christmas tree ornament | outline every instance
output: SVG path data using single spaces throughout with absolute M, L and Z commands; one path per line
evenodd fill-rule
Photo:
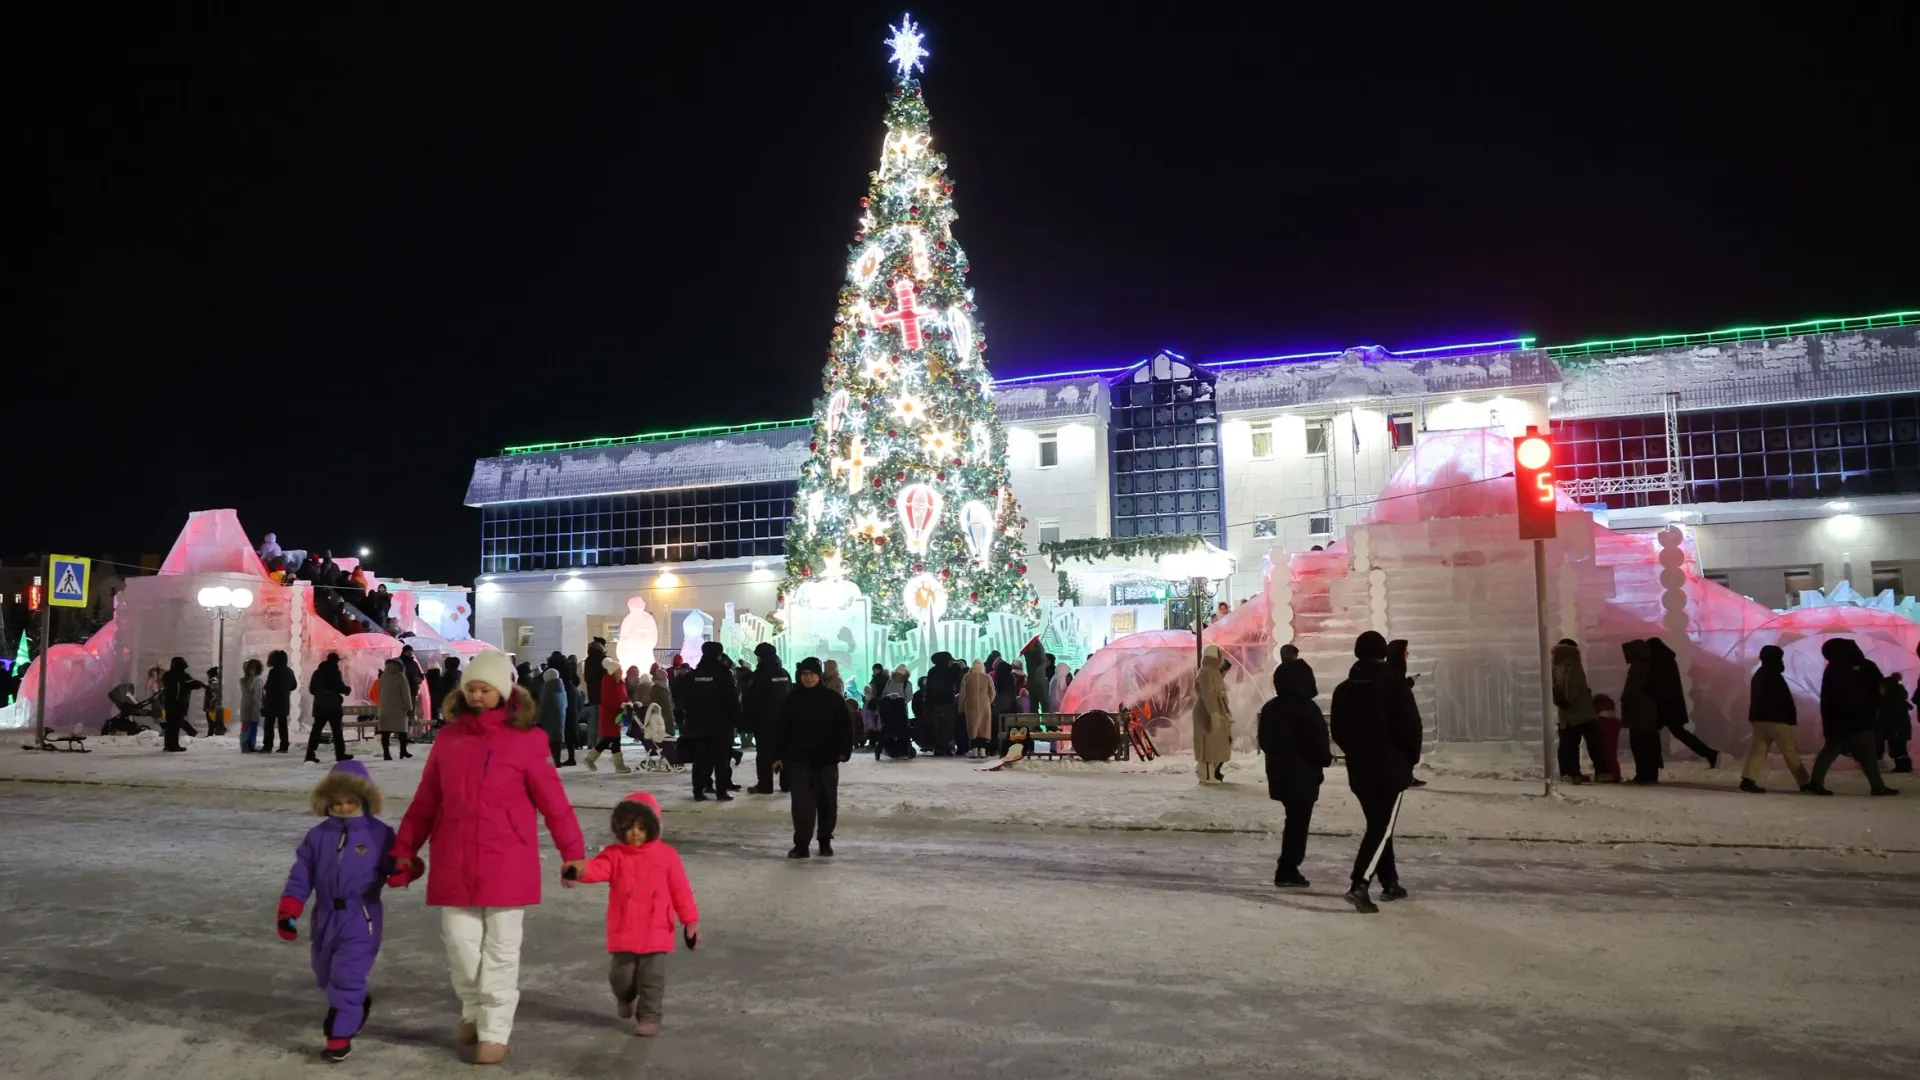
M 899 500 L 899 517 L 909 552 L 917 554 L 925 552 L 930 538 L 939 519 L 943 498 L 937 489 L 925 483 L 915 483 L 902 488 Z
M 861 251 L 854 261 L 850 270 L 850 275 L 856 284 L 864 288 L 871 284 L 883 264 L 885 255 L 883 250 L 878 244 L 870 244 Z
M 908 230 L 913 277 L 924 282 L 932 275 L 932 267 L 925 234 L 923 229 L 915 227 Z
M 950 453 L 955 445 L 953 435 L 937 428 L 921 436 L 922 445 L 930 457 L 943 457 Z M 944 473 L 937 475 L 937 479 L 944 479 Z
M 849 400 L 848 390 L 842 388 L 834 391 L 830 396 L 825 421 L 827 434 L 830 439 L 837 435 L 844 422 Z
M 936 622 L 943 618 L 948 606 L 948 591 L 938 578 L 930 574 L 923 573 L 910 577 L 905 584 L 903 599 L 907 615 L 916 623 L 926 625 Z
M 850 494 L 855 493 L 860 487 L 869 463 L 866 453 L 866 439 L 861 436 L 853 436 L 849 441 L 847 456 L 833 459 L 832 464 L 832 476 L 836 478 L 844 475 L 847 479 L 848 490 Z
M 985 502 L 978 500 L 968 500 L 962 507 L 960 513 L 960 525 L 967 547 L 976 563 L 983 569 L 987 566 L 991 554 L 994 523 L 994 514 Z
M 895 310 L 888 312 L 870 312 L 870 319 L 875 328 L 882 330 L 898 326 L 903 349 L 910 351 L 921 349 L 923 341 L 921 322 L 925 316 L 916 306 L 913 286 L 910 280 L 903 278 L 894 282 L 893 288 L 896 304 Z
M 913 394 L 902 393 L 894 399 L 892 414 L 906 424 L 917 424 L 925 417 L 927 406 L 925 400 Z
M 963 366 L 969 363 L 973 357 L 974 336 L 971 318 L 960 308 L 956 306 L 948 309 L 945 317 L 958 362 Z

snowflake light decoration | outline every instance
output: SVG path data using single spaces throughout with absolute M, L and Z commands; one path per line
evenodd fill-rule
M 921 398 L 911 394 L 901 394 L 895 400 L 893 408 L 893 416 L 904 424 L 918 423 L 927 413 L 926 407 Z
M 923 45 L 924 36 L 917 25 L 911 20 L 910 13 L 903 13 L 903 22 L 898 26 L 888 27 L 894 33 L 886 42 L 892 49 L 892 61 L 898 69 L 900 78 L 909 78 L 915 69 L 924 70 L 923 60 L 930 54 Z

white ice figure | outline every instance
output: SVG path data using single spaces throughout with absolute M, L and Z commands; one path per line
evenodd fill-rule
M 697 609 L 688 612 L 682 623 L 683 643 L 678 654 L 680 661 L 689 665 L 697 665 L 700 661 L 703 644 L 710 639 L 714 621 L 712 617 Z
M 634 596 L 627 601 L 628 613 L 621 621 L 618 640 L 615 646 L 616 655 L 623 671 L 630 667 L 638 667 L 641 672 L 648 672 L 655 659 L 654 653 L 658 642 L 658 629 L 654 616 L 647 611 L 644 597 Z

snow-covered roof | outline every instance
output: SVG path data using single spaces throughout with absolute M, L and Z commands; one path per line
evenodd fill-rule
M 1098 415 L 1107 393 L 1105 381 L 1097 376 L 1081 376 L 996 387 L 991 393 L 997 415 L 1004 423 Z
M 1338 403 L 1375 398 L 1406 398 L 1558 383 L 1562 373 L 1541 349 L 1530 349 L 1416 358 L 1395 356 L 1382 349 L 1352 349 L 1334 358 L 1229 367 L 1219 370 L 1215 397 L 1221 411 Z
M 1682 410 L 1712 409 L 1914 392 L 1920 389 L 1920 327 L 1906 326 L 1852 332 L 1782 337 L 1563 359 L 1564 384 L 1550 414 L 1556 419 L 1636 415 L 1660 412 L 1666 391 L 1679 391 Z
M 476 460 L 465 501 L 469 506 L 578 497 L 688 487 L 788 481 L 797 479 L 810 450 L 811 427 L 797 427 L 603 447 L 497 456 Z

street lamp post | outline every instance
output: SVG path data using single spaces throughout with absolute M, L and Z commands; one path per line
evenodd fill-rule
M 224 699 L 226 670 L 224 656 L 224 631 L 227 622 L 241 617 L 254 600 L 253 592 L 243 587 L 231 588 L 223 586 L 212 586 L 200 589 L 197 596 L 198 603 L 218 622 L 217 667 L 219 671 Z

